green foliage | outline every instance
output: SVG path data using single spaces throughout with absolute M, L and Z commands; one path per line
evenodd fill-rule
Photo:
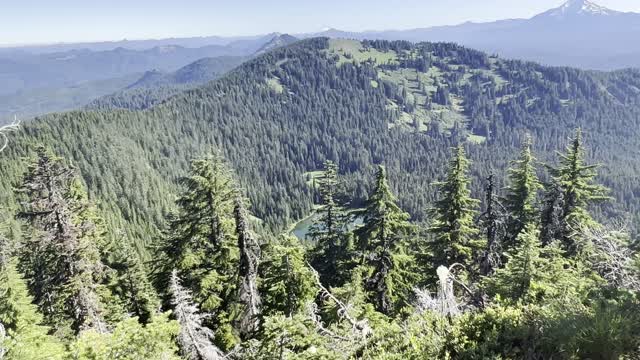
M 597 174 L 596 169 L 599 165 L 585 165 L 585 151 L 582 141 L 582 134 L 579 128 L 564 154 L 560 154 L 559 166 L 549 168 L 553 180 L 559 187 L 562 192 L 562 200 L 561 211 L 559 215 L 560 226 L 557 234 L 553 234 L 555 238 L 561 241 L 566 251 L 572 254 L 578 252 L 580 245 L 576 236 L 576 232 L 583 227 L 595 226 L 595 222 L 589 213 L 589 206 L 597 202 L 609 199 L 606 195 L 608 190 L 601 185 L 593 183 Z M 550 225 L 542 223 L 543 227 Z
M 311 256 L 311 265 L 319 272 L 321 281 L 329 286 L 335 286 L 343 284 L 348 274 L 348 265 L 351 259 L 346 258 L 348 245 L 347 225 L 348 217 L 343 207 L 338 201 L 338 191 L 339 185 L 337 165 L 328 160 L 324 165 L 324 170 L 321 177 L 317 181 L 322 201 L 322 206 L 317 212 L 319 216 L 309 230 L 308 236 L 316 244 Z
M 510 239 L 508 239 L 506 249 L 515 245 L 515 240 L 528 224 L 534 224 L 538 222 L 537 194 L 541 187 L 536 172 L 536 160 L 532 153 L 531 144 L 531 140 L 528 136 L 521 151 L 518 159 L 512 162 L 512 166 L 508 171 L 508 176 L 509 184 L 506 190 L 505 200 L 504 204 L 510 216 L 507 229 Z
M 237 245 L 235 240 L 232 214 L 235 191 L 230 172 L 221 157 L 216 154 L 192 161 L 190 175 L 180 180 L 185 190 L 176 202 L 178 209 L 176 214 L 169 221 L 166 239 L 162 251 L 167 260 L 163 265 L 164 279 L 168 279 L 168 275 L 174 268 L 184 275 L 184 285 L 193 292 L 195 300 L 203 311 L 221 315 L 234 293 L 235 285 L 234 277 L 238 255 Z M 219 323 L 229 322 L 223 315 L 215 321 Z
M 129 314 L 139 319 L 143 324 L 149 321 L 160 306 L 160 301 L 147 275 L 147 270 L 139 256 L 126 241 L 121 241 L 117 245 L 112 247 L 112 253 L 110 257 L 109 266 L 113 269 L 113 273 L 108 285 L 114 295 L 118 296 L 123 301 L 123 305 Z
M 85 199 L 82 188 L 75 181 L 73 170 L 65 166 L 60 159 L 47 152 L 44 148 L 39 148 L 37 159 L 31 164 L 18 191 L 25 199 L 19 217 L 25 219 L 30 226 L 24 231 L 27 235 L 20 256 L 20 267 L 26 275 L 28 286 L 45 318 L 47 324 L 54 326 L 60 336 L 66 336 L 67 331 L 78 332 L 85 329 L 92 328 L 102 332 L 106 331 L 106 315 L 104 303 L 109 303 L 109 293 L 101 283 L 103 268 L 97 246 L 101 243 L 99 226 Z
M 317 333 L 315 326 L 306 315 L 300 314 L 292 317 L 281 314 L 265 317 L 263 335 L 258 341 L 251 341 L 245 344 L 242 353 L 242 359 L 258 360 L 262 359 L 313 360 L 326 360 L 339 358 L 342 356 L 326 347 L 327 339 Z
M 457 262 L 465 266 L 471 265 L 473 257 L 482 246 L 482 241 L 476 237 L 479 233 L 474 224 L 475 209 L 478 201 L 472 198 L 469 188 L 470 179 L 467 174 L 469 164 L 464 149 L 461 145 L 455 149 L 453 157 L 450 163 L 447 177 L 445 181 L 439 184 L 439 191 L 440 197 L 432 211 L 434 220 L 429 230 L 434 236 L 431 252 L 432 253 L 431 268 L 436 269 L 439 265 L 449 266 Z
M 127 360 L 150 359 L 181 359 L 177 354 L 177 347 L 174 340 L 178 333 L 179 326 L 176 322 L 168 319 L 168 314 L 155 315 L 146 325 L 141 325 L 137 318 L 130 318 L 118 323 L 112 333 L 102 334 L 91 330 L 82 332 L 78 338 L 70 347 L 70 354 L 69 359 L 80 360 L 103 360 L 120 359 Z
M 260 267 L 260 278 L 259 289 L 263 295 L 264 315 L 283 314 L 287 316 L 292 316 L 303 309 L 309 302 L 313 300 L 317 292 L 314 275 L 306 262 L 304 249 L 296 238 L 288 236 L 283 236 L 267 243 L 263 252 L 263 261 Z
M 580 263 L 563 257 L 557 242 L 543 248 L 539 239 L 539 232 L 535 225 L 526 225 L 524 230 L 517 238 L 517 246 L 507 256 L 508 261 L 505 267 L 497 270 L 494 275 L 485 279 L 486 291 L 491 295 L 499 295 L 500 299 L 510 303 L 539 304 L 555 299 L 583 299 L 588 291 L 597 283 L 597 277 Z
M 626 354 L 637 352 L 640 345 L 640 317 L 638 313 L 638 302 L 625 299 L 617 299 L 613 301 L 603 301 L 595 304 L 592 312 L 578 319 L 571 326 L 576 332 L 570 343 L 570 348 L 577 357 L 595 359 L 620 359 Z
M 416 314 L 403 321 L 398 320 L 391 322 L 387 321 L 376 323 L 374 335 L 367 340 L 366 344 L 362 344 L 357 353 L 360 358 L 393 360 L 412 359 L 434 359 L 447 358 L 446 351 L 446 330 L 450 327 L 445 318 L 428 312 L 423 314 Z
M 5 338 L 0 337 L 0 353 L 4 352 L 4 359 L 12 360 L 64 359 L 65 351 L 63 344 L 55 337 L 48 335 L 50 328 L 43 325 L 43 317 L 38 311 L 36 306 L 32 304 L 33 298 L 28 294 L 27 287 L 24 280 L 16 270 L 16 261 L 11 260 L 5 263 L 0 264 L 0 323 L 6 333 Z
M 398 206 L 387 182 L 386 169 L 380 165 L 376 175 L 374 188 L 367 202 L 366 207 L 362 214 L 363 218 L 363 225 L 355 231 L 358 241 L 356 249 L 362 258 L 361 264 L 367 268 L 367 273 L 365 277 L 365 288 L 368 292 L 370 300 L 380 312 L 387 314 L 399 311 L 408 304 L 413 291 L 413 287 L 417 282 L 416 264 L 413 255 L 405 251 L 409 235 L 413 228 L 409 222 L 409 215 Z

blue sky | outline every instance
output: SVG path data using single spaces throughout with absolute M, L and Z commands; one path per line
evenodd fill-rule
M 461 23 L 465 21 L 488 21 L 500 19 L 528 17 L 561 4 L 563 0 L 317 0 L 79 0 L 5 0 L 0 13 L 0 44 L 18 44 L 155 38 L 218 35 L 245 35 L 266 33 L 275 31 L 293 33 L 318 31 L 327 27 L 358 31 L 370 29 L 402 29 Z M 640 0 L 595 0 L 599 4 L 616 10 L 640 12 Z

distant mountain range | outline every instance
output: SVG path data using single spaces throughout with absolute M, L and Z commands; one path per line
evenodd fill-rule
M 75 49 L 67 51 L 42 54 L 20 53 L 5 53 L 0 55 L 0 95 L 33 89 L 48 87 L 68 86 L 88 81 L 101 80 L 157 69 L 164 71 L 172 71 L 202 58 L 224 56 L 248 56 L 254 53 L 276 36 L 272 35 L 253 42 L 241 45 L 209 45 L 204 47 L 194 48 L 185 47 L 180 45 L 163 45 L 144 50 L 137 50 L 120 47 L 111 50 L 99 51 L 84 49 Z
M 127 88 L 153 87 L 171 85 L 179 85 L 198 84 L 213 80 L 232 69 L 244 61 L 247 57 L 235 56 L 219 56 L 221 57 L 203 58 L 198 60 L 173 72 L 167 73 L 156 69 L 147 72 L 139 79 Z
M 507 57 L 534 61 L 549 65 L 580 67 L 584 69 L 607 70 L 640 66 L 640 14 L 612 10 L 588 0 L 570 0 L 562 5 L 527 19 L 510 19 L 484 23 L 467 22 L 459 25 L 430 27 L 402 30 L 352 32 L 335 29 L 312 33 L 294 34 L 295 38 L 326 37 L 332 38 L 402 40 L 414 42 L 452 42 Z M 200 37 L 91 43 L 46 45 L 15 48 L 0 48 L 0 69 L 14 69 L 16 64 L 8 63 L 3 59 L 37 55 L 53 57 L 57 53 L 67 54 L 71 51 L 82 49 L 92 51 L 113 51 L 125 49 L 140 51 L 170 47 L 197 48 L 207 48 L 209 53 L 200 57 L 227 55 L 248 55 L 254 53 L 279 34 L 273 34 L 238 37 Z M 32 68 L 29 72 L 41 78 L 41 70 Z M 0 85 L 0 92 L 8 85 Z
M 570 0 L 561 6 L 539 14 L 529 19 L 512 19 L 486 23 L 465 23 L 457 25 L 386 31 L 350 32 L 332 29 L 318 33 L 299 34 L 294 36 L 274 34 L 240 37 L 206 37 L 71 44 L 61 44 L 8 48 L 0 48 L 0 124 L 17 115 L 22 118 L 42 113 L 76 108 L 104 95 L 142 87 L 170 87 L 169 95 L 181 88 L 208 81 L 218 76 L 219 72 L 205 74 L 213 68 L 206 65 L 207 59 L 222 57 L 233 58 L 250 57 L 293 42 L 298 38 L 321 37 L 359 39 L 407 40 L 413 42 L 452 42 L 508 58 L 530 60 L 549 65 L 578 67 L 583 69 L 606 70 L 640 66 L 640 14 L 615 11 L 586 0 Z M 193 67 L 180 75 L 171 73 L 195 61 Z M 136 78 L 123 89 L 122 84 Z M 197 60 L 204 61 L 198 69 Z M 155 103 L 159 97 L 154 97 L 150 103 Z
M 175 71 L 167 73 L 157 70 L 147 71 L 136 81 L 127 86 L 104 96 L 99 97 L 88 103 L 84 108 L 89 109 L 104 109 L 123 108 L 141 110 L 151 107 L 177 94 L 216 79 L 241 64 L 251 57 L 224 57 L 207 58 L 201 59 Z
M 607 70 L 630 67 L 640 67 L 640 44 L 637 40 L 640 36 L 640 14 L 612 10 L 587 0 L 570 0 L 559 7 L 552 9 L 528 19 L 514 19 L 485 23 L 473 23 L 469 22 L 453 26 L 444 26 L 394 31 L 349 32 L 333 29 L 319 33 L 301 35 L 301 37 L 324 36 L 335 38 L 405 40 L 414 42 L 429 41 L 453 42 L 510 58 L 515 58 L 534 61 L 549 65 L 570 66 L 588 69 Z
M 296 41 L 295 37 L 284 34 L 271 34 L 255 39 L 236 40 L 226 45 L 209 45 L 198 49 L 175 45 L 164 45 L 145 50 L 126 49 L 121 47 L 111 50 L 99 51 L 73 49 L 65 52 L 45 53 L 36 53 L 15 52 L 11 55 L 0 53 L 0 105 L 0 125 L 13 120 L 14 116 L 23 119 L 50 112 L 76 109 L 89 104 L 93 107 L 118 107 L 119 99 L 138 98 L 140 108 L 151 106 L 179 92 L 216 79 L 249 58 Z

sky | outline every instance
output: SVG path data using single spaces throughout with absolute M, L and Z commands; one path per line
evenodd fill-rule
M 47 43 L 139 39 L 220 35 L 225 36 L 252 35 L 276 32 L 295 34 L 309 32 L 318 32 L 329 27 L 349 31 L 403 29 L 457 24 L 467 21 L 483 22 L 509 18 L 526 18 L 562 4 L 563 0 L 64 0 L 0 0 L 0 44 L 5 45 L 43 44 Z M 640 12 L 640 0 L 595 0 L 599 4 L 615 10 Z

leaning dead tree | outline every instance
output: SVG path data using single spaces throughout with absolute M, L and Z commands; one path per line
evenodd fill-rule
M 177 270 L 173 270 L 170 280 L 170 287 L 171 299 L 174 310 L 175 317 L 180 325 L 180 331 L 178 337 L 178 341 L 183 355 L 186 359 L 193 360 L 220 360 L 225 357 L 224 353 L 215 346 L 212 341 L 214 334 L 212 330 L 203 325 L 204 315 L 200 313 L 198 307 L 193 301 L 190 291 L 182 287 L 180 279 Z
M 594 254 L 588 258 L 594 270 L 600 274 L 610 285 L 619 288 L 640 292 L 640 272 L 635 266 L 634 252 L 629 247 L 627 243 L 629 237 L 626 223 L 620 221 L 608 225 L 582 228 L 578 232 L 589 245 L 593 246 Z
M 10 132 L 16 131 L 18 130 L 20 126 L 20 122 L 16 120 L 12 124 L 6 125 L 0 127 L 0 152 L 1 152 L 8 146 L 9 140 L 7 134 Z
M 238 302 L 242 308 L 239 316 L 235 322 L 235 326 L 244 337 L 249 336 L 258 330 L 260 317 L 261 300 L 257 285 L 258 269 L 260 257 L 260 247 L 254 235 L 250 232 L 248 224 L 246 211 L 243 205 L 242 199 L 236 198 L 234 208 L 234 214 L 240 254 L 238 286 Z

